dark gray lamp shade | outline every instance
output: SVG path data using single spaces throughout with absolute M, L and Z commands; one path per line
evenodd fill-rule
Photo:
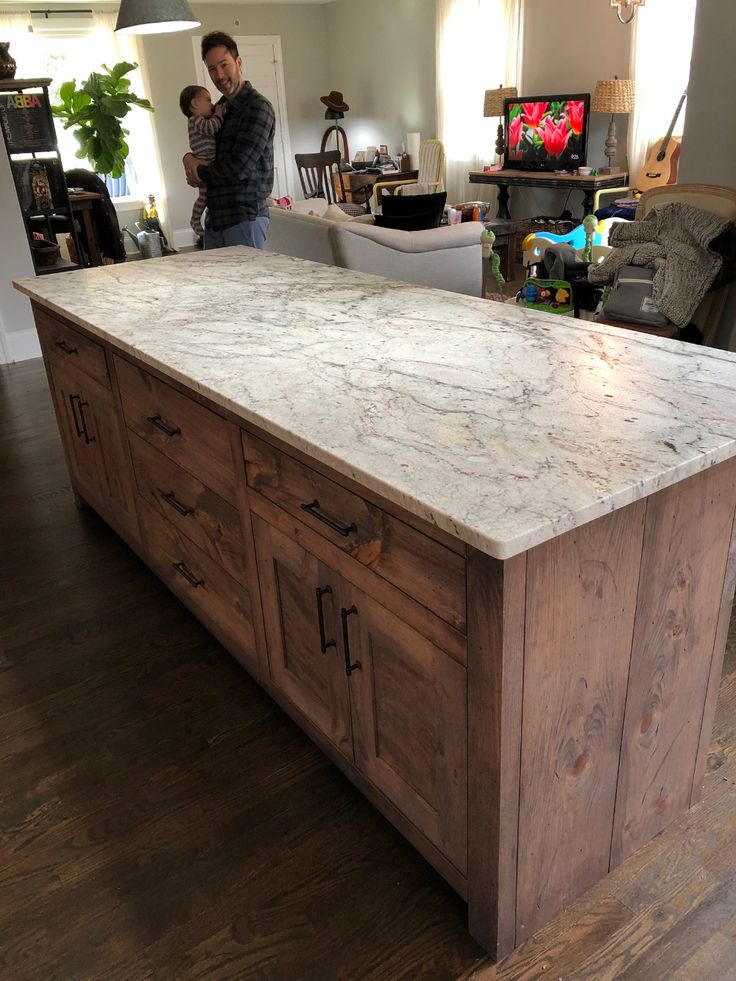
M 200 26 L 200 23 L 193 14 L 186 0 L 121 0 L 115 31 L 128 34 L 148 34 L 181 31 Z

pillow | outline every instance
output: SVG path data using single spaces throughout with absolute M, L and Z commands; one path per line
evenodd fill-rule
M 330 204 L 325 210 L 321 216 L 325 219 L 336 222 L 351 221 L 351 216 L 344 211 L 336 204 Z
M 382 215 L 376 215 L 375 223 L 382 227 L 396 228 L 410 231 L 427 229 L 439 227 L 447 196 L 446 192 L 431 194 L 425 194 L 406 196 L 386 195 L 382 196 Z
M 407 231 L 424 230 L 439 227 L 439 222 L 436 211 L 432 210 L 418 213 L 413 215 L 375 215 L 375 226 L 390 228 Z

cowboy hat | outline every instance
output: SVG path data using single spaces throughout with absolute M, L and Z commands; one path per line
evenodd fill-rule
M 320 97 L 320 101 L 327 106 L 328 109 L 337 112 L 345 112 L 349 111 L 349 107 L 344 101 L 342 92 L 332 90 L 329 95 Z

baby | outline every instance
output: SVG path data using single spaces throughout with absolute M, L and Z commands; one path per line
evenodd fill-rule
M 213 106 L 209 91 L 204 87 L 193 84 L 182 89 L 179 99 L 180 108 L 188 120 L 188 133 L 190 149 L 195 156 L 210 163 L 215 158 L 215 137 L 221 126 L 224 110 L 224 105 Z M 190 224 L 197 237 L 202 237 L 204 233 L 200 219 L 206 206 L 206 187 L 201 187 L 193 209 Z

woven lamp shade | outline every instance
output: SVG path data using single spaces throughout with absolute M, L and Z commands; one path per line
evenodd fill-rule
M 597 82 L 591 105 L 591 111 L 595 112 L 616 113 L 629 113 L 633 111 L 635 106 L 635 80 L 614 78 L 609 80 L 602 80 Z
M 484 102 L 484 117 L 496 117 L 504 115 L 504 100 L 508 98 L 513 98 L 517 96 L 518 92 L 516 87 L 501 87 L 486 90 Z

